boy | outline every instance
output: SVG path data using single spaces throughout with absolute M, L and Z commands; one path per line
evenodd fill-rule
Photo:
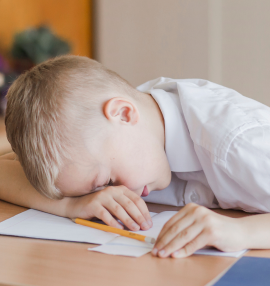
M 20 76 L 9 89 L 6 116 L 7 135 L 15 153 L 1 157 L 0 198 L 13 203 L 63 216 L 87 218 L 98 217 L 111 226 L 122 227 L 113 216 L 118 217 L 130 230 L 147 229 L 153 225 L 146 206 L 140 196 L 149 197 L 150 201 L 186 205 L 164 227 L 151 254 L 161 257 L 186 257 L 205 245 L 210 245 L 224 251 L 235 251 L 247 248 L 270 248 L 270 213 L 235 219 L 222 216 L 213 212 L 205 207 L 236 208 L 251 212 L 270 212 L 269 178 L 270 108 L 244 97 L 232 90 L 204 80 L 176 80 L 161 78 L 143 84 L 136 90 L 116 74 L 94 61 L 87 58 L 74 56 L 64 56 L 43 63 Z M 152 190 L 161 190 L 155 194 L 148 195 Z

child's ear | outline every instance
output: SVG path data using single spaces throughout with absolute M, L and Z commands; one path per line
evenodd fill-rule
M 136 106 L 129 100 L 125 98 L 115 97 L 117 98 L 112 98 L 105 103 L 103 111 L 104 111 L 104 114 L 109 121 L 117 121 L 120 123 L 135 125 L 138 122 L 139 118 L 139 112 Z

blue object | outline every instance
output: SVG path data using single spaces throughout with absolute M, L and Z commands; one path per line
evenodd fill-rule
M 256 286 L 270 286 L 270 258 L 247 257 L 243 257 L 237 261 L 221 278 L 218 282 L 213 285 L 215 286 Z

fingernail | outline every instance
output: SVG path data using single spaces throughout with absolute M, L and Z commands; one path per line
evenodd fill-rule
M 179 256 L 179 251 L 175 251 L 172 256 L 176 258 L 177 257 Z
M 157 256 L 158 251 L 159 250 L 155 248 L 152 250 L 152 254 L 155 256 Z
M 131 228 L 135 230 L 138 230 L 140 228 L 136 223 L 132 223 Z
M 148 225 L 151 227 L 153 226 L 153 222 L 151 220 L 147 220 Z
M 162 250 L 158 252 L 159 256 L 165 256 L 165 250 Z
M 173 254 L 174 257 L 176 258 L 180 258 L 185 256 L 185 252 L 181 249 L 182 250 L 175 251 Z
M 148 229 L 149 227 L 149 225 L 146 221 L 142 223 L 141 226 L 142 229 Z
M 121 224 L 117 224 L 116 227 L 116 228 L 123 229 L 123 226 Z

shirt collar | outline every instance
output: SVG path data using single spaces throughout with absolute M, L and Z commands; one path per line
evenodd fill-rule
M 163 115 L 165 126 L 165 150 L 170 167 L 172 172 L 189 172 L 203 170 L 194 149 L 194 144 L 190 136 L 189 132 L 182 110 L 178 91 L 176 87 L 176 82 L 165 78 L 158 78 L 141 85 L 137 87 L 138 90 L 145 93 L 150 93 L 158 104 Z

